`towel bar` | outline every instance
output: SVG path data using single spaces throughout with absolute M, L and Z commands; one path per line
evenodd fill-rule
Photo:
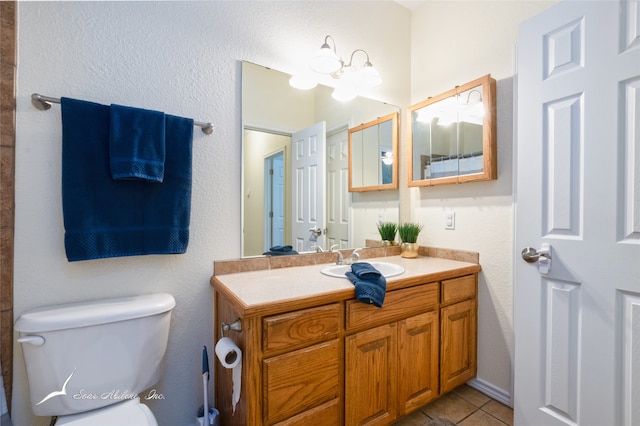
M 47 110 L 51 108 L 51 103 L 61 104 L 61 100 L 59 98 L 55 98 L 41 95 L 36 93 L 31 94 L 32 104 L 37 108 L 41 110 Z M 194 126 L 201 127 L 202 132 L 208 135 L 212 134 L 213 130 L 213 124 L 209 123 L 194 121 Z

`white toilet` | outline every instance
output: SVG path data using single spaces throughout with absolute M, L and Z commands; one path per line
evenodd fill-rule
M 25 313 L 16 320 L 15 329 L 20 335 L 18 340 L 22 345 L 29 384 L 32 410 L 38 416 L 58 416 L 56 426 L 110 426 L 117 425 L 146 426 L 157 425 L 156 419 L 147 406 L 141 403 L 139 399 L 162 398 L 162 394 L 150 388 L 160 380 L 161 364 L 167 345 L 171 312 L 175 305 L 175 298 L 169 294 L 161 293 L 119 298 L 107 299 L 38 308 Z

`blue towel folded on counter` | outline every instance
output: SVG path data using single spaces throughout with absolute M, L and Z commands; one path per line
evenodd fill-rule
M 351 265 L 352 273 L 356 275 L 357 277 L 361 279 L 376 278 L 382 276 L 382 275 L 374 266 L 367 262 L 356 262 Z
M 165 116 L 163 112 L 112 104 L 110 108 L 109 149 L 111 175 L 113 179 L 141 179 L 149 181 L 164 182 L 166 148 L 165 143 Z
M 386 294 L 386 279 L 377 269 L 367 262 L 358 262 L 351 265 L 351 271 L 347 271 L 345 274 L 350 281 L 354 284 L 355 288 L 356 299 L 362 303 L 371 304 L 378 307 L 382 307 Z
M 184 253 L 188 245 L 191 201 L 193 119 L 165 115 L 165 134 L 166 156 L 163 184 L 144 180 L 112 180 L 109 157 L 109 138 L 110 116 L 109 106 L 62 97 L 62 202 L 65 233 L 65 248 L 68 261 L 151 254 L 173 254 Z
M 295 249 L 294 251 L 291 245 L 287 245 L 283 246 L 277 245 L 279 246 L 274 246 L 269 249 L 269 251 L 264 252 L 263 255 L 279 256 L 280 255 L 294 255 L 299 253 Z

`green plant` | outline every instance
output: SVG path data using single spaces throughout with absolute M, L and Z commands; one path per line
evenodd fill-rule
M 403 243 L 416 243 L 418 236 L 422 229 L 422 225 L 415 223 L 402 223 L 398 228 L 398 232 Z
M 397 225 L 392 222 L 382 222 L 377 225 L 378 229 L 380 235 L 382 240 L 393 241 L 395 240 L 397 229 Z

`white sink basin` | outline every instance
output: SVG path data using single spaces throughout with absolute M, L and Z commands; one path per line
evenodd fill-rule
M 375 268 L 382 273 L 385 278 L 396 276 L 405 272 L 404 268 L 396 264 L 385 262 L 368 262 Z M 326 275 L 332 277 L 345 278 L 346 280 L 345 272 L 350 271 L 351 269 L 351 265 L 336 265 L 334 264 L 325 266 L 320 272 Z

